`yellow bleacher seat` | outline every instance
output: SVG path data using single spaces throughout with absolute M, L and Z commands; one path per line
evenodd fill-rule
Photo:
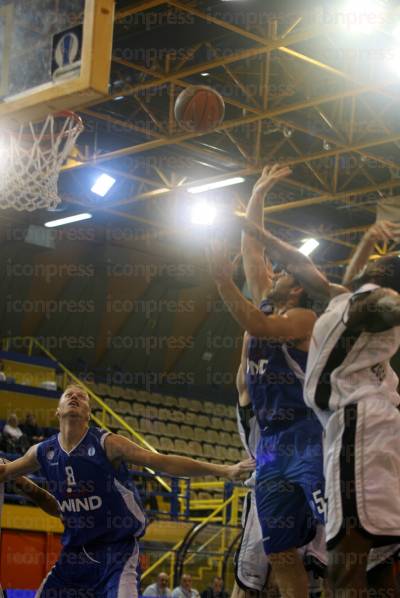
M 197 425 L 197 423 L 198 415 L 192 412 L 186 412 L 185 415 L 184 420 L 185 424 L 192 425 Z
M 131 404 L 128 402 L 123 400 L 119 400 L 118 403 L 118 407 L 117 412 L 122 415 L 130 415 L 132 412 L 131 408 Z
M 164 398 L 163 404 L 166 406 L 171 407 L 177 407 L 178 405 L 178 399 L 175 397 L 166 395 Z
M 206 414 L 210 414 L 214 413 L 214 403 L 209 401 L 204 401 L 206 402 L 202 403 L 202 412 Z
M 157 436 L 149 435 L 145 435 L 145 440 L 154 448 L 158 450 L 160 447 L 160 441 L 158 437 Z
M 215 453 L 214 453 L 217 458 L 221 460 L 224 460 L 228 458 L 228 449 L 227 449 L 224 447 L 217 445 L 213 448 L 215 449 Z
M 190 405 L 189 404 L 189 399 L 188 399 L 184 397 L 180 397 L 179 396 L 178 401 L 179 408 L 184 410 L 189 409 Z
M 204 434 L 204 429 L 196 426 L 195 428 L 194 426 L 194 438 L 196 441 L 203 442 L 205 441 Z
M 171 410 L 167 408 L 160 407 L 158 410 L 158 412 L 159 420 L 164 421 L 164 422 L 169 420 L 171 412 Z
M 199 442 L 195 441 L 190 441 L 188 444 L 188 449 L 191 454 L 195 456 L 203 457 L 203 453 L 202 446 Z
M 184 454 L 190 454 L 190 452 L 188 444 L 185 440 L 177 438 L 174 442 L 174 449 L 177 453 Z
M 205 428 L 210 428 L 210 418 L 205 415 L 198 415 L 197 417 L 197 421 L 199 426 Z
M 146 417 L 149 419 L 154 420 L 159 419 L 159 412 L 158 407 L 152 405 L 148 405 L 146 408 Z
M 231 419 L 235 419 L 236 421 L 236 408 L 233 406 L 227 406 L 227 414 Z
M 184 438 L 191 440 L 193 440 L 194 436 L 194 431 L 192 427 L 185 425 L 181 425 L 180 428 L 181 437 Z
M 117 434 L 118 434 L 131 440 L 132 440 L 132 436 L 129 432 L 129 431 L 123 428 L 119 428 L 121 429 L 118 429 Z
M 133 415 L 138 416 L 145 417 L 146 415 L 146 408 L 142 403 L 134 402 L 131 405 L 132 409 L 131 410 Z
M 215 403 L 214 407 L 214 414 L 220 417 L 224 417 L 225 416 L 225 412 L 223 404 Z
M 125 419 L 126 423 L 131 427 L 136 430 L 137 430 L 139 426 L 139 422 L 137 417 L 131 416 L 127 416 Z
M 204 457 L 209 458 L 213 458 L 215 455 L 215 447 L 211 445 L 207 444 L 203 444 L 203 453 Z
M 220 430 L 224 427 L 223 426 L 222 419 L 218 417 L 212 417 L 211 420 L 211 427 L 219 431 Z
M 174 444 L 172 439 L 168 437 L 161 437 L 160 440 L 161 451 L 167 452 L 174 451 Z
M 189 405 L 189 410 L 190 410 L 196 413 L 201 412 L 203 410 L 201 402 L 199 400 L 191 399 Z
M 174 409 L 169 411 L 169 420 L 178 423 L 185 423 L 189 420 L 188 419 L 187 417 L 188 413 L 185 413 L 178 409 Z
M 179 437 L 180 432 L 179 427 L 177 424 L 171 423 L 166 424 L 166 426 L 168 432 L 168 436 L 171 436 L 175 438 Z

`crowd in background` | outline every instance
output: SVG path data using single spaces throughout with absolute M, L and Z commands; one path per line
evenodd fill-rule
M 169 588 L 169 575 L 164 572 L 160 572 L 156 582 L 146 587 L 143 592 L 142 595 L 148 598 L 228 598 L 228 594 L 223 588 L 223 581 L 221 577 L 215 576 L 213 579 L 212 585 L 205 589 L 200 593 L 192 587 L 192 578 L 190 574 L 185 573 L 181 576 L 180 585 L 176 587 L 171 591 Z
M 28 413 L 22 423 L 19 422 L 17 415 L 13 413 L 8 418 L 0 435 L 0 450 L 6 453 L 19 454 L 24 454 L 29 447 L 43 440 L 46 436 L 45 431 L 38 426 L 35 416 L 31 413 Z

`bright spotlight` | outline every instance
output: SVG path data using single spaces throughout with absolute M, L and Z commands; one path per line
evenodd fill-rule
M 102 197 L 104 197 L 116 182 L 116 179 L 104 173 L 103 172 L 96 180 L 94 184 L 91 189 L 92 192 Z
M 338 24 L 344 25 L 349 32 L 356 33 L 370 33 L 378 29 L 384 25 L 387 8 L 385 0 L 348 0 L 344 5 L 342 10 L 339 10 L 336 16 Z
M 319 246 L 319 242 L 315 239 L 311 238 L 312 239 L 305 239 L 303 240 L 303 244 L 300 248 L 299 251 L 303 254 L 307 256 L 308 256 Z
M 46 222 L 44 225 L 45 227 L 50 228 L 66 225 L 67 224 L 85 220 L 92 218 L 92 215 L 89 213 L 83 213 L 71 216 L 60 219 L 55 220 Z
M 192 207 L 191 212 L 191 220 L 192 224 L 200 225 L 205 226 L 210 226 L 214 223 L 216 216 L 217 212 L 215 206 L 205 201 L 197 203 Z

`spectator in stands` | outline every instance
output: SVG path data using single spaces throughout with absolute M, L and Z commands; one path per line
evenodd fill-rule
M 155 598 L 160 598 L 162 597 L 171 598 L 172 593 L 168 586 L 169 586 L 169 576 L 166 572 L 161 572 L 158 576 L 156 582 L 146 587 L 143 593 L 143 597 L 144 596 Z
M 45 438 L 43 431 L 37 424 L 36 417 L 31 413 L 27 413 L 24 423 L 21 425 L 21 429 L 28 439 L 30 445 L 32 445 L 43 441 Z
M 182 574 L 180 585 L 175 588 L 172 593 L 172 598 L 200 598 L 199 592 L 192 588 L 192 578 L 190 574 Z
M 201 598 L 228 598 L 228 593 L 224 591 L 223 586 L 223 580 L 220 576 L 215 576 L 213 580 L 212 586 L 211 586 L 204 590 L 201 594 Z
M 8 419 L 3 429 L 3 435 L 6 447 L 6 452 L 17 453 L 24 453 L 29 447 L 29 443 L 27 438 L 19 426 L 18 418 L 17 418 L 16 414 L 11 414 Z
M 5 373 L 4 370 L 4 363 L 1 359 L 0 361 L 0 382 L 5 382 L 7 378 Z

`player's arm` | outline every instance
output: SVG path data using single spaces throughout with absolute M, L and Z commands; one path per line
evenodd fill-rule
M 48 492 L 27 478 L 25 477 L 17 477 L 14 482 L 17 489 L 44 511 L 50 515 L 57 517 L 59 517 L 59 511 L 56 499 Z M 11 463 L 8 459 L 0 459 L 0 463 Z
M 215 246 L 209 253 L 209 259 L 210 269 L 216 283 L 220 295 L 235 320 L 249 335 L 264 338 L 281 342 L 304 338 L 310 335 L 316 319 L 315 313 L 311 310 L 300 308 L 291 309 L 284 315 L 271 315 L 267 317 L 261 310 L 245 298 L 232 279 L 233 272 L 232 265 L 227 255 L 225 248 Z
M 265 259 L 264 252 L 264 246 L 254 237 L 244 232 L 242 234 L 242 252 L 244 271 L 249 289 L 254 302 L 258 305 L 268 294 L 272 286 L 272 267 L 270 261 Z M 246 214 L 247 219 L 262 228 L 264 227 L 264 201 L 267 194 L 277 182 L 290 174 L 291 170 L 287 167 L 280 167 L 278 164 L 271 167 L 266 166 L 263 170 L 261 176 L 257 181 L 254 187 L 247 207 Z
M 400 325 L 400 296 L 396 291 L 386 288 L 379 288 L 367 294 L 361 294 L 358 298 L 356 297 L 351 306 L 347 323 L 347 327 L 356 330 L 364 330 L 368 332 L 380 332 L 385 331 Z
M 58 504 L 55 498 L 47 491 L 25 477 L 20 477 L 15 480 L 16 487 L 27 497 L 39 507 L 48 514 L 55 517 L 59 517 L 60 516 Z
M 338 294 L 347 292 L 346 288 L 339 285 L 332 285 L 327 279 L 318 269 L 309 257 L 302 254 L 296 248 L 274 236 L 272 233 L 259 227 L 245 218 L 241 217 L 241 225 L 245 232 L 255 237 L 266 249 L 271 260 L 278 262 L 289 272 L 293 274 L 309 295 L 319 298 L 329 299 Z
M 159 454 L 142 448 L 126 438 L 115 434 L 109 434 L 105 441 L 105 448 L 108 459 L 112 462 L 122 461 L 139 466 L 149 467 L 154 470 L 174 476 L 187 476 L 191 477 L 207 475 L 232 479 L 238 479 L 245 473 L 254 469 L 255 465 L 253 460 L 249 459 L 233 465 L 224 465 L 208 463 L 181 456 Z
M 389 242 L 400 236 L 400 224 L 383 220 L 377 222 L 367 230 L 357 247 L 345 272 L 342 283 L 344 286 L 348 286 L 352 280 L 361 274 L 368 262 L 373 252 L 375 244 L 379 242 Z
M 21 457 L 11 462 L 4 464 L 0 464 L 0 483 L 20 477 L 36 471 L 41 468 L 36 456 L 37 445 L 34 445 Z

